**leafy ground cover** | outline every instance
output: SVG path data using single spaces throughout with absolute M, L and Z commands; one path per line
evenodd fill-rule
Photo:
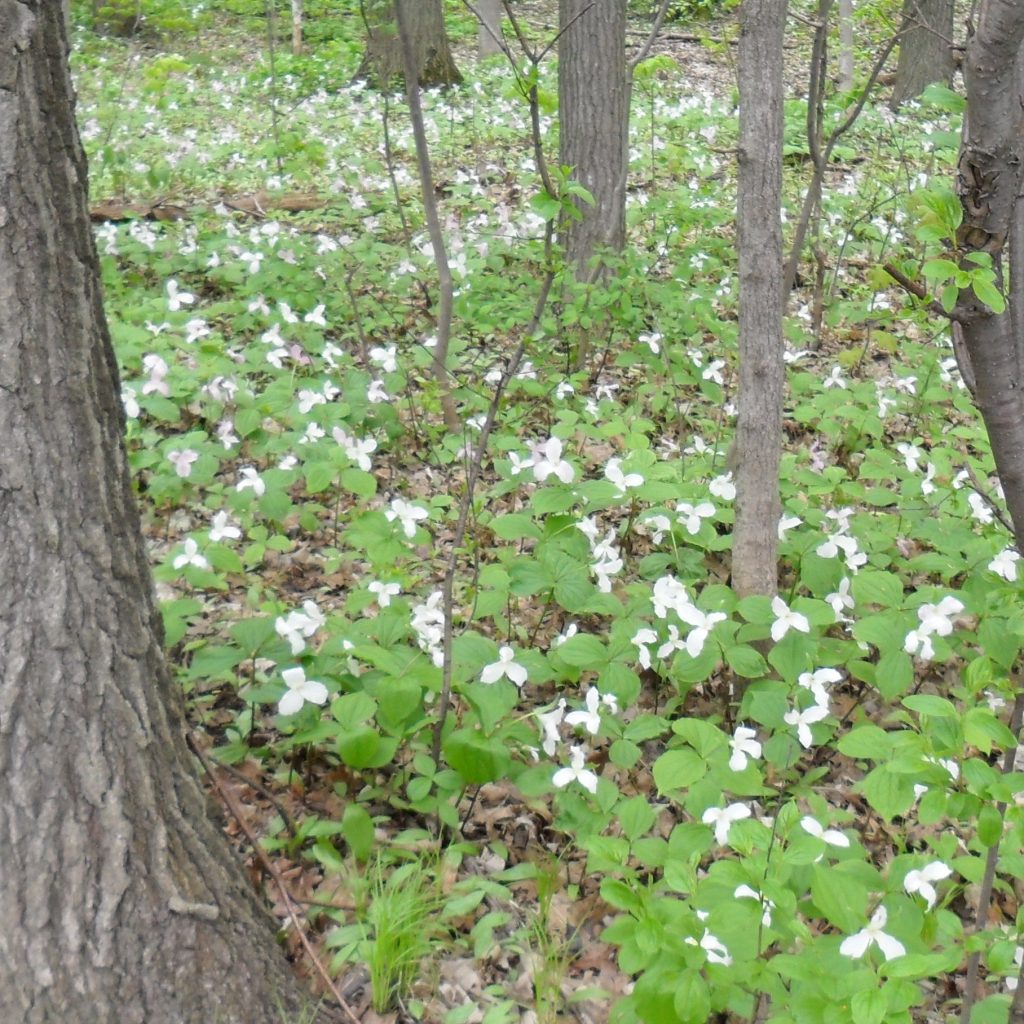
M 292 900 L 308 912 L 308 938 L 357 1012 L 436 1021 L 818 1021 L 859 1024 L 944 1019 L 959 1003 L 967 954 L 980 951 L 984 990 L 973 1021 L 1006 1021 L 1020 963 L 1021 785 L 1008 718 L 1023 630 L 1017 567 L 986 443 L 944 330 L 879 269 L 888 260 L 938 292 L 954 273 L 939 258 L 957 215 L 948 191 L 957 140 L 957 98 L 939 89 L 899 118 L 870 106 L 835 156 L 816 248 L 821 255 L 791 307 L 781 594 L 738 601 L 728 585 L 733 489 L 727 464 L 735 374 L 734 110 L 725 45 L 666 51 L 640 70 L 632 128 L 631 249 L 601 288 L 575 287 L 545 252 L 545 218 L 553 213 L 532 166 L 528 107 L 509 67 L 463 60 L 465 86 L 423 98 L 456 290 L 451 362 L 463 432 L 446 432 L 431 367 L 437 277 L 424 228 L 404 101 L 348 83 L 358 57 L 358 22 L 346 19 L 306 57 L 268 56 L 242 6 L 212 15 L 198 4 L 175 33 L 127 44 L 78 32 L 75 63 L 111 328 L 121 363 L 128 446 L 152 551 L 170 648 L 196 737 L 237 810 L 227 827 L 244 847 L 258 836 L 291 896 L 267 885 L 283 921 Z M 786 113 L 791 221 L 802 197 L 803 109 L 795 99 Z M 555 152 L 554 67 L 540 69 L 545 144 Z M 687 65 L 722 66 L 721 89 L 695 88 Z M 990 859 L 996 893 L 979 930 L 973 918 Z M 548 271 L 556 280 L 536 331 L 523 338 Z M 445 658 L 445 579 L 453 572 L 451 658 Z M 437 731 L 447 678 L 455 699 Z M 126 199 L 152 215 L 128 216 Z

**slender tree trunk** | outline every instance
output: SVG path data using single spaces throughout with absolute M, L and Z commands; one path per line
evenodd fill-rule
M 292 24 L 292 49 L 293 55 L 297 56 L 301 55 L 303 48 L 303 0 L 291 0 Z
M 478 0 L 475 7 L 481 19 L 478 29 L 478 56 L 482 59 L 501 52 L 502 28 L 502 0 Z
M 163 660 L 161 626 L 123 448 L 118 373 L 102 309 L 98 265 L 86 206 L 86 168 L 74 121 L 61 5 L 47 0 L 0 0 L 0 377 L 0 714 L 0 851 L 0 1021 L 16 1024 L 213 1024 L 281 1024 L 280 1008 L 296 1013 L 301 1002 L 294 977 L 274 943 L 272 929 L 218 827 L 208 820 L 183 737 L 182 701 Z
M 621 251 L 625 243 L 625 202 L 628 150 L 628 98 L 625 47 L 626 0 L 560 0 L 559 84 L 560 164 L 569 167 L 573 179 L 582 185 L 594 196 L 594 205 L 576 200 L 579 219 L 565 217 L 561 226 L 561 241 L 570 262 L 576 265 L 580 277 L 590 279 L 597 275 L 589 263 L 599 248 Z
M 837 63 L 838 69 L 838 87 L 841 92 L 851 92 L 854 86 L 854 44 L 853 21 L 853 0 L 839 0 L 838 7 L 838 14 L 840 43 Z
M 895 82 L 889 105 L 895 110 L 908 101 L 918 97 L 928 85 L 934 82 L 942 82 L 948 85 L 952 80 L 955 65 L 951 47 L 954 25 L 954 0 L 904 0 L 903 17 L 910 26 L 901 39 Z
M 419 86 L 427 88 L 452 86 L 463 80 L 455 64 L 445 26 L 442 0 L 418 0 L 408 11 L 410 37 L 413 41 Z M 379 88 L 397 79 L 404 81 L 404 59 L 396 28 L 392 0 L 362 0 L 367 28 L 367 43 L 363 59 L 355 77 L 367 80 Z
M 739 258 L 739 381 L 736 447 L 736 516 L 733 537 L 732 581 L 739 595 L 777 593 L 777 529 L 781 508 L 778 476 L 782 445 L 782 412 L 784 373 L 782 324 L 784 301 L 780 207 L 781 203 L 783 125 L 783 50 L 787 0 L 743 0 L 739 52 L 740 129 L 737 225 Z

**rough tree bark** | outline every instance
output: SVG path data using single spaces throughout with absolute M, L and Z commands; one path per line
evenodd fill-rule
M 445 26 L 442 0 L 418 0 L 408 10 L 410 35 L 413 39 L 419 85 L 425 88 L 445 87 L 460 83 L 462 77 L 455 64 Z M 367 32 L 366 50 L 355 78 L 366 80 L 381 88 L 396 79 L 404 81 L 404 66 L 402 48 L 397 34 L 392 0 L 362 0 Z
M 480 23 L 478 29 L 478 58 L 485 58 L 501 52 L 502 26 L 502 0 L 477 0 L 476 9 L 480 18 Z
M 594 205 L 576 201 L 580 219 L 563 218 L 560 239 L 570 262 L 576 266 L 580 277 L 590 279 L 597 275 L 589 263 L 599 248 L 621 251 L 625 243 L 625 203 L 628 151 L 628 92 L 625 48 L 626 0 L 560 0 L 559 85 L 560 163 L 594 196 Z
M 293 55 L 298 56 L 302 54 L 303 46 L 303 0 L 291 0 L 292 28 L 292 49 Z
M 736 513 L 733 537 L 732 582 L 740 596 L 777 593 L 777 526 L 781 509 L 778 476 L 782 445 L 782 412 L 784 373 L 782 324 L 784 305 L 781 220 L 783 117 L 783 48 L 787 0 L 744 0 L 740 11 L 741 27 L 738 60 L 740 107 L 739 169 L 737 222 L 739 263 L 739 379 L 736 445 Z
M 302 1003 L 295 978 L 274 941 L 272 929 L 219 828 L 209 820 L 184 741 L 182 701 L 163 660 L 160 623 L 125 457 L 118 373 L 102 309 L 98 266 L 86 205 L 86 168 L 75 125 L 61 5 L 50 0 L 0 0 L 0 449 L 0 776 L 5 780 L 0 822 L 0 1020 L 20 1024 L 79 1022 L 102 1024 L 282 1024 L 281 1010 L 298 1013 Z
M 901 38 L 895 80 L 890 106 L 895 110 L 908 101 L 918 97 L 929 84 L 936 82 L 951 83 L 955 65 L 951 47 L 954 25 L 954 0 L 904 0 L 903 12 L 904 22 L 910 26 Z
M 1019 62 L 1024 61 L 1024 7 L 1016 0 L 986 0 L 980 6 L 973 35 L 968 39 L 963 66 L 967 104 L 956 182 L 964 213 L 957 240 L 961 258 L 976 252 L 988 253 L 1000 279 L 1006 281 L 1004 254 L 1011 237 L 1017 241 L 1021 211 L 1018 205 L 1024 161 L 1024 99 Z M 960 323 L 975 382 L 975 397 L 985 424 L 1019 547 L 1024 543 L 1024 342 L 1013 330 L 1024 318 L 1024 279 L 1015 272 L 1007 292 L 1007 311 L 997 315 L 970 291 L 963 291 L 953 315 Z

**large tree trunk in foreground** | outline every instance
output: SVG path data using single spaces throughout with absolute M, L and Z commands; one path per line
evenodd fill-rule
M 598 248 L 621 251 L 625 243 L 625 201 L 628 149 L 628 96 L 625 48 L 626 0 L 560 0 L 559 81 L 560 163 L 570 168 L 571 176 L 593 195 L 594 205 L 575 201 L 581 219 L 564 217 L 560 236 L 569 261 L 576 266 L 580 278 L 593 278 L 594 270 L 587 265 Z
M 955 65 L 951 47 L 954 25 L 954 0 L 904 0 L 903 12 L 904 24 L 910 25 L 900 40 L 897 70 L 890 106 L 895 110 L 907 101 L 917 98 L 929 84 L 936 82 L 951 83 Z
M 787 0 L 744 0 L 741 10 L 741 34 L 739 46 L 740 136 L 737 225 L 739 258 L 739 380 L 736 446 L 736 516 L 733 537 L 732 581 L 739 595 L 777 593 L 777 531 L 781 508 L 778 477 L 782 443 L 782 412 L 784 373 L 782 324 L 784 305 L 781 218 L 783 115 L 782 59 Z
M 969 38 L 963 66 L 967 100 L 957 182 L 964 213 L 957 240 L 962 256 L 974 252 L 988 252 L 999 277 L 1005 280 L 1004 251 L 1020 220 L 1018 201 L 1024 157 L 1024 98 L 1018 64 L 1024 39 L 1024 10 L 1018 2 L 990 1 L 981 5 L 975 33 Z M 1013 288 L 1007 289 L 1008 310 L 998 315 L 976 298 L 973 291 L 963 291 L 953 315 L 961 319 L 963 336 L 975 382 L 975 396 L 985 424 L 1019 546 L 1024 544 L 1024 382 L 1022 378 L 1021 339 L 1014 334 L 1014 324 L 1023 321 L 1024 295 L 1019 294 L 1024 279 L 1014 273 Z
M 160 623 L 124 453 L 117 368 L 102 310 L 98 266 L 86 206 L 86 167 L 75 127 L 61 5 L 50 0 L 0 0 L 0 667 L 0 1022 L 24 1024 L 281 1024 L 280 1008 L 296 1012 L 302 1000 L 270 926 L 219 828 L 208 820 L 186 748 L 181 699 L 163 660 Z
M 424 88 L 445 87 L 460 83 L 462 79 L 452 56 L 445 26 L 442 0 L 417 0 L 407 11 L 410 35 L 413 40 L 419 84 Z M 363 59 L 355 77 L 366 80 L 383 89 L 395 79 L 404 80 L 404 66 L 402 49 L 397 33 L 393 0 L 363 0 L 367 29 L 367 42 Z

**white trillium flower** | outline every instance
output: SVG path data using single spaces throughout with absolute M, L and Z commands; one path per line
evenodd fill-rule
M 731 471 L 723 475 L 718 476 L 711 480 L 709 486 L 709 492 L 714 496 L 726 501 L 732 501 L 736 495 L 736 489 L 733 479 L 733 475 Z
M 774 902 L 761 894 L 748 885 L 742 884 L 735 889 L 734 893 L 734 897 L 739 898 L 746 898 L 756 900 L 762 908 L 762 915 L 761 919 L 763 927 L 769 927 L 771 924 L 771 913 L 775 906 Z
M 515 661 L 515 652 L 512 647 L 506 645 L 500 648 L 498 654 L 498 661 L 485 666 L 481 672 L 480 681 L 485 684 L 493 684 L 506 677 L 518 687 L 523 686 L 528 677 L 527 669 Z
M 197 543 L 193 538 L 189 537 L 184 541 L 182 553 L 176 556 L 172 563 L 174 569 L 180 569 L 188 565 L 191 565 L 197 568 L 204 569 L 208 568 L 209 564 L 205 557 L 199 552 Z
M 572 482 L 575 476 L 574 467 L 562 458 L 563 446 L 562 440 L 556 437 L 552 437 L 547 440 L 533 447 L 532 453 L 534 478 L 539 482 L 544 482 L 549 476 L 554 475 L 564 484 L 568 484 Z
M 327 688 L 319 681 L 306 679 L 304 669 L 300 666 L 281 671 L 282 677 L 288 689 L 279 702 L 278 710 L 281 715 L 291 715 L 301 710 L 304 703 L 309 702 L 320 706 L 327 702 L 328 694 Z
M 828 708 L 830 699 L 826 686 L 841 681 L 842 675 L 834 668 L 822 668 L 814 671 L 802 673 L 798 678 L 798 684 L 811 692 L 817 705 Z
M 972 492 L 968 497 L 968 501 L 971 511 L 972 517 L 980 523 L 984 525 L 991 524 L 994 519 L 994 515 L 985 498 L 977 492 Z
M 838 590 L 826 596 L 825 600 L 832 608 L 836 616 L 837 622 L 850 621 L 843 611 L 853 609 L 856 603 L 850 593 L 851 580 L 845 576 L 839 583 Z
M 653 629 L 647 628 L 641 628 L 634 636 L 631 641 L 638 649 L 638 661 L 642 668 L 650 670 L 651 666 L 651 659 L 650 646 L 658 641 L 657 634 Z
M 1013 582 L 1017 581 L 1018 572 L 1017 563 L 1020 558 L 1019 553 L 1011 548 L 1006 548 L 996 555 L 988 565 L 988 569 L 1008 581 Z
M 677 520 L 690 535 L 696 535 L 701 528 L 702 520 L 714 516 L 716 511 L 714 505 L 709 502 L 703 502 L 695 506 L 686 502 L 681 502 L 676 505 Z
M 779 521 L 777 529 L 777 534 L 779 541 L 784 540 L 786 532 L 802 524 L 802 520 L 796 516 L 791 516 L 783 515 Z
M 558 788 L 563 788 L 575 780 L 592 794 L 596 794 L 598 786 L 598 776 L 592 771 L 586 768 L 586 754 L 583 746 L 572 746 L 570 756 L 570 766 L 557 769 L 552 778 L 552 783 Z
M 602 701 L 601 695 L 596 687 L 590 686 L 585 697 L 586 710 L 574 711 L 565 715 L 565 722 L 569 725 L 583 725 L 591 735 L 595 735 L 600 729 L 600 715 L 599 711 Z
M 762 745 L 756 738 L 756 730 L 747 727 L 738 726 L 729 742 L 732 752 L 729 762 L 730 771 L 739 772 L 745 770 L 749 759 L 759 759 L 762 754 Z
M 250 488 L 258 498 L 263 496 L 266 490 L 266 485 L 254 468 L 248 466 L 240 468 L 239 473 L 240 479 L 236 485 L 236 491 L 240 492 Z
M 718 612 L 707 613 L 693 605 L 684 605 L 677 607 L 677 612 L 682 620 L 693 627 L 687 636 L 684 645 L 687 652 L 691 657 L 696 658 L 701 654 L 707 640 L 716 624 L 726 620 L 728 616 L 724 613 Z
M 726 845 L 731 826 L 737 821 L 751 817 L 751 808 L 744 803 L 734 803 L 724 808 L 716 807 L 711 807 L 705 810 L 701 819 L 704 824 L 713 826 L 716 840 L 721 845 Z
M 566 701 L 562 697 L 555 708 L 546 712 L 537 712 L 537 717 L 541 724 L 543 735 L 542 748 L 549 757 L 553 756 L 561 739 L 559 727 L 565 715 Z
M 375 595 L 377 603 L 380 608 L 385 608 L 389 606 L 393 597 L 397 597 L 401 592 L 401 587 L 399 583 L 389 582 L 371 581 L 368 586 L 368 590 Z
M 906 876 L 903 883 L 905 891 L 909 894 L 917 893 L 924 897 L 929 911 L 934 907 L 937 897 L 936 891 L 932 883 L 948 878 L 952 873 L 952 869 L 941 861 L 934 861 L 923 868 L 910 871 Z
M 883 929 L 887 921 L 887 912 L 884 906 L 879 906 L 866 927 L 855 934 L 846 938 L 840 946 L 839 952 L 843 955 L 852 958 L 858 958 L 864 955 L 873 943 L 879 946 L 886 961 L 905 955 L 906 949 L 900 941 L 884 932 Z
M 425 509 L 407 502 L 399 498 L 391 500 L 389 509 L 385 511 L 386 518 L 390 521 L 398 520 L 406 537 L 410 539 L 414 538 L 417 528 L 417 523 L 428 518 L 429 512 Z
M 808 619 L 802 614 L 791 610 L 788 605 L 778 594 L 772 599 L 771 609 L 776 618 L 771 627 L 771 636 L 773 641 L 777 643 L 782 639 L 791 628 L 799 632 L 810 633 L 810 625 Z
M 834 829 L 826 829 L 812 816 L 807 815 L 801 818 L 800 825 L 807 833 L 835 847 L 846 848 L 850 847 L 850 839 L 843 833 Z
M 829 709 L 818 704 L 815 704 L 804 710 L 794 709 L 784 714 L 784 720 L 787 724 L 795 726 L 799 743 L 806 749 L 813 745 L 813 737 L 809 726 L 820 721 L 829 715 Z
M 901 442 L 896 445 L 897 451 L 903 456 L 907 470 L 913 473 L 918 472 L 918 461 L 923 455 L 922 451 L 915 445 L 905 442 Z
M 209 539 L 214 542 L 218 542 L 227 539 L 240 539 L 241 535 L 240 529 L 236 526 L 232 524 L 226 511 L 221 510 L 214 515 L 211 528 L 209 534 Z
M 638 473 L 623 473 L 620 458 L 613 458 L 608 461 L 605 470 L 605 477 L 617 487 L 619 492 L 616 497 L 624 497 L 627 489 L 639 487 L 644 483 L 644 477 Z
M 191 449 L 170 451 L 166 458 L 173 464 L 177 476 L 184 478 L 188 478 L 191 473 L 193 464 L 199 457 L 199 453 Z
M 194 304 L 195 300 L 195 296 L 191 293 L 180 291 L 176 279 L 170 279 L 165 286 L 169 311 L 178 311 L 182 306 Z

